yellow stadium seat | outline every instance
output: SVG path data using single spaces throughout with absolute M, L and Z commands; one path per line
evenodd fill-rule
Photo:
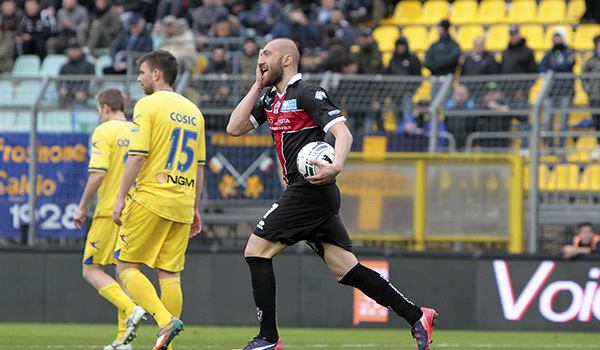
M 382 63 L 385 69 L 386 68 L 387 68 L 391 59 L 393 56 L 393 52 L 383 52 L 382 55 Z
M 400 31 L 398 27 L 394 26 L 377 26 L 373 31 L 373 37 L 377 43 L 380 51 L 384 52 L 389 51 L 395 51 L 395 43 L 400 35 Z
M 587 106 L 589 102 L 589 98 L 588 95 L 583 88 L 581 83 L 581 79 L 577 78 L 575 81 L 575 94 L 573 102 L 574 105 L 579 106 Z
M 579 190 L 583 192 L 600 192 L 600 164 L 592 164 L 585 167 L 582 173 L 579 186 Z
M 422 15 L 418 23 L 428 25 L 436 25 L 443 19 L 448 19 L 449 13 L 448 8 L 449 6 L 447 0 L 429 0 L 424 3 L 422 7 Z
M 463 25 L 459 27 L 456 36 L 456 40 L 460 46 L 462 51 L 469 51 L 473 50 L 473 42 L 475 38 L 479 37 L 483 37 L 485 33 L 484 29 L 482 25 L 474 24 L 466 24 L 468 25 Z
M 568 162 L 573 163 L 589 163 L 591 160 L 591 153 L 598 148 L 597 138 L 592 136 L 586 136 L 578 138 L 575 144 L 575 151 L 568 155 Z
M 500 51 L 504 50 L 508 47 L 509 37 L 509 26 L 504 24 L 497 24 L 491 26 L 488 30 L 486 44 L 486 48 L 490 51 Z
M 545 45 L 545 36 L 544 29 L 541 25 L 537 24 L 527 24 L 520 26 L 520 32 L 519 30 L 521 36 L 526 39 L 527 46 L 528 46 L 533 50 L 546 50 L 548 45 Z
M 575 31 L 573 43 L 571 46 L 575 49 L 581 51 L 594 50 L 593 38 L 598 35 L 600 35 L 600 24 L 580 24 Z
M 506 11 L 506 2 L 503 0 L 482 0 L 479 5 L 478 15 L 474 22 L 487 25 L 502 23 L 505 21 Z
M 547 164 L 538 164 L 538 188 L 541 192 L 547 190 L 548 184 L 549 174 L 550 172 Z M 531 165 L 524 166 L 523 179 L 523 187 L 527 192 L 530 188 L 531 180 Z
M 515 0 L 510 2 L 509 10 L 506 17 L 506 22 L 512 24 L 517 24 L 530 23 L 535 22 L 536 18 L 537 10 L 537 4 L 535 0 Z
M 452 5 L 452 10 L 450 14 L 450 20 L 451 24 L 456 25 L 460 25 L 472 23 L 476 23 L 476 18 L 478 15 L 478 4 L 476 0 L 455 0 Z
M 567 7 L 566 17 L 565 19 L 567 23 L 578 24 L 586 9 L 585 0 L 569 0 Z
M 407 0 L 403 1 L 399 1 L 395 8 L 394 12 L 391 18 L 389 18 L 387 24 L 397 25 L 401 26 L 419 23 L 421 16 L 422 6 L 420 1 L 412 0 Z
M 553 170 L 550 173 L 548 181 L 548 191 L 577 191 L 579 188 L 579 166 L 576 164 L 557 164 Z
M 536 22 L 545 24 L 556 23 L 560 23 L 565 21 L 566 13 L 566 4 L 565 0 L 542 0 L 538 5 L 538 10 L 537 15 Z
M 407 26 L 402 29 L 402 35 L 407 39 L 410 51 L 425 51 L 429 48 L 428 31 L 426 27 L 419 25 L 413 26 Z

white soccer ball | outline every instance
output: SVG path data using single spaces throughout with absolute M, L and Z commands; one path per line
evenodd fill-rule
M 318 160 L 324 162 L 333 163 L 335 156 L 335 151 L 333 147 L 325 142 L 317 141 L 306 144 L 299 152 L 297 158 L 297 168 L 304 178 L 308 176 L 316 175 L 320 172 L 320 168 L 317 164 L 313 164 L 310 160 Z

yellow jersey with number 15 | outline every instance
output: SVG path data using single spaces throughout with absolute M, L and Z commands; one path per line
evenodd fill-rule
M 139 100 L 134 107 L 129 155 L 146 155 L 145 163 L 140 170 L 133 199 L 153 213 L 168 220 L 184 223 L 192 223 L 197 181 L 197 166 L 205 163 L 205 149 L 204 118 L 197 106 L 181 95 L 169 90 L 160 90 Z
M 98 190 L 98 200 L 95 212 L 94 217 L 112 217 L 112 211 L 116 202 L 117 196 L 122 180 L 130 142 L 130 136 L 131 122 L 124 119 L 111 119 L 99 125 L 93 132 L 92 137 L 90 160 L 88 168 L 88 172 L 104 172 L 105 176 Z

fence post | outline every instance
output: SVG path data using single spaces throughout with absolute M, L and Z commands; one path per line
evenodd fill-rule
M 442 85 L 436 96 L 432 96 L 433 98 L 429 111 L 431 118 L 431 130 L 429 135 L 428 152 L 431 153 L 435 153 L 437 148 L 437 143 L 439 134 L 438 132 L 439 110 L 443 103 L 445 98 L 451 90 L 453 81 L 453 77 L 452 73 L 438 78 L 442 80 Z
M 38 146 L 37 117 L 39 104 L 44 95 L 46 89 L 49 84 L 50 77 L 45 76 L 30 109 L 31 113 L 31 120 L 29 138 L 30 158 L 28 175 L 30 184 L 28 201 L 29 209 L 29 222 L 27 234 L 27 245 L 31 247 L 35 245 L 36 230 L 37 226 L 35 216 L 37 205 L 37 184 L 38 162 Z
M 530 143 L 531 174 L 530 195 L 530 209 L 528 251 L 531 254 L 535 254 L 537 250 L 537 237 L 539 214 L 539 205 L 538 201 L 539 189 L 538 185 L 539 169 L 539 156 L 540 126 L 541 106 L 548 93 L 553 80 L 554 72 L 550 70 L 543 75 L 544 81 L 532 109 L 533 119 L 533 127 L 529 141 Z

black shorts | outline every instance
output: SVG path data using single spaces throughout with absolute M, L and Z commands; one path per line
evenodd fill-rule
M 340 202 L 340 193 L 336 184 L 332 183 L 325 185 L 313 185 L 300 183 L 293 184 L 286 189 L 276 203 L 267 211 L 252 233 L 270 241 L 277 241 L 290 246 L 300 241 L 304 241 L 323 258 L 323 250 L 320 242 L 326 242 L 340 247 L 352 253 L 352 245 L 348 233 L 339 216 Z

